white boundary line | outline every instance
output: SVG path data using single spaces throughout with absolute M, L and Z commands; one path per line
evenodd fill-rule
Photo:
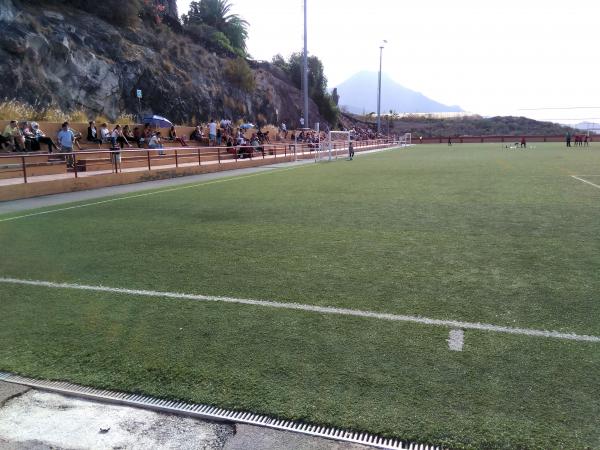
M 600 189 L 600 185 L 598 185 L 584 179 L 574 175 L 571 175 L 571 177 L 582 182 L 592 186 L 596 188 Z
M 469 329 L 509 334 L 561 339 L 566 340 L 600 343 L 600 336 L 584 335 L 562 332 L 500 326 L 490 324 L 434 319 L 424 317 L 393 314 L 343 308 L 327 307 L 295 303 L 287 303 L 271 301 L 225 297 L 130 289 L 54 282 L 0 277 L 0 283 L 21 285 L 38 286 L 50 288 L 71 289 L 98 292 L 103 292 L 141 296 L 180 299 L 209 302 L 220 302 L 292 310 L 298 310 L 333 315 L 349 316 L 391 321 L 416 323 L 426 325 L 448 327 L 455 329 Z

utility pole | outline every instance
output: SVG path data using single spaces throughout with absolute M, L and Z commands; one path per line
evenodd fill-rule
M 382 44 L 379 48 L 380 48 L 380 61 L 378 81 L 378 89 L 377 112 L 377 133 L 380 133 L 381 129 L 381 88 L 382 66 L 382 53 L 384 48 L 384 44 L 388 43 L 385 39 Z
M 307 45 L 307 0 L 304 0 L 304 40 L 303 63 L 303 86 L 304 104 L 303 111 L 304 125 L 306 128 L 310 128 L 309 124 L 308 97 L 308 67 L 307 52 L 308 54 Z

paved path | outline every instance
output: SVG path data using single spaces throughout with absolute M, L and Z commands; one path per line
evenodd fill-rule
M 218 172 L 153 181 L 81 191 L 50 195 L 18 200 L 0 202 L 0 214 L 9 213 L 45 207 L 111 196 L 121 195 L 133 192 L 194 183 L 260 172 L 270 171 L 282 168 L 296 167 L 315 163 L 314 159 L 305 159 L 294 162 L 280 163 L 264 166 L 236 169 Z M 368 150 L 357 152 L 355 158 L 364 155 L 390 150 L 390 148 L 379 148 L 381 149 Z
M 281 168 L 285 168 L 313 163 L 315 162 L 311 160 L 304 160 L 302 161 L 239 169 L 189 176 L 123 185 L 102 188 L 89 190 L 65 193 L 11 201 L 0 202 L 0 214 L 20 211 L 50 206 L 111 196 L 121 195 L 133 192 L 194 183 L 230 177 L 259 172 L 271 171 Z
M 0 382 L 0 450 L 59 450 L 74 449 L 107 450 L 116 448 L 145 450 L 149 448 L 164 449 L 253 450 L 369 450 L 366 446 L 349 444 L 293 433 L 246 425 L 217 423 L 140 409 L 90 401 L 34 390 L 10 383 Z

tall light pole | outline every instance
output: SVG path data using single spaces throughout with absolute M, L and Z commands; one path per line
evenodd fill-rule
M 304 40 L 303 63 L 303 87 L 304 105 L 303 109 L 304 127 L 306 128 L 310 128 L 309 124 L 308 97 L 308 79 L 307 42 L 307 0 L 304 0 Z
M 380 64 L 379 69 L 378 86 L 378 90 L 377 113 L 377 133 L 380 133 L 381 127 L 381 87 L 382 65 L 382 52 L 384 48 L 383 44 L 387 44 L 387 40 L 384 40 L 382 44 L 379 48 L 380 48 Z

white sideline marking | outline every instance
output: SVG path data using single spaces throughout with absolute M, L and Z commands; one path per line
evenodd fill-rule
M 295 303 L 287 303 L 271 301 L 212 296 L 143 290 L 139 290 L 101 286 L 94 286 L 78 284 L 61 283 L 0 277 L 0 283 L 9 284 L 39 286 L 51 288 L 72 289 L 89 291 L 114 293 L 141 296 L 156 297 L 239 304 L 293 310 L 299 310 L 326 314 L 367 318 L 392 321 L 417 323 L 427 325 L 449 327 L 455 329 L 470 329 L 493 332 L 568 340 L 600 343 L 600 336 L 580 335 L 572 333 L 500 326 L 489 324 L 476 323 L 448 320 L 433 319 L 424 317 L 393 314 L 343 308 L 327 307 Z
M 2 219 L 0 219 L 0 222 L 4 222 L 53 213 L 92 206 L 119 201 L 149 196 L 153 195 L 198 187 L 220 183 L 239 180 L 271 173 L 278 173 L 305 166 L 295 166 L 293 167 L 264 171 L 247 175 L 239 176 L 200 183 L 155 191 L 139 194 L 105 200 L 78 205 L 50 210 L 18 216 Z
M 464 334 L 463 330 L 459 329 L 451 329 L 449 335 L 448 341 L 449 349 L 453 351 L 459 351 L 459 352 L 463 350 L 464 338 Z
M 571 177 L 582 182 L 597 188 L 600 189 L 600 185 L 598 185 L 584 179 L 574 175 L 571 175 Z

